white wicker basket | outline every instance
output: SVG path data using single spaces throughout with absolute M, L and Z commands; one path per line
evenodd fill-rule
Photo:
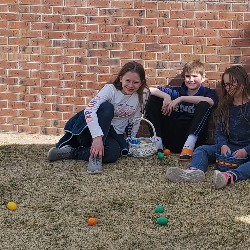
M 142 120 L 146 122 L 152 127 L 153 131 L 153 137 L 148 137 L 132 138 L 134 139 L 138 142 L 143 142 L 139 144 L 137 144 L 133 143 L 134 140 L 128 140 L 129 146 L 129 155 L 136 157 L 145 157 L 150 156 L 156 153 L 157 152 L 156 135 L 155 129 L 152 123 L 148 120 L 142 117 L 141 118 L 137 118 L 133 121 L 139 121 L 141 122 Z

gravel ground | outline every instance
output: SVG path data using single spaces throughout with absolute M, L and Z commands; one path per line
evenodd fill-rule
M 0 133 L 0 248 L 6 250 L 16 249 L 21 250 L 88 250 L 183 250 L 242 250 L 249 249 L 250 243 L 250 180 L 238 182 L 233 186 L 217 191 L 213 186 L 212 177 L 213 170 L 212 165 L 206 176 L 206 181 L 199 183 L 172 183 L 166 180 L 165 173 L 168 167 L 181 165 L 177 157 L 172 154 L 160 160 L 155 156 L 144 158 L 122 157 L 117 162 L 110 164 L 105 164 L 103 173 L 99 175 L 90 175 L 86 173 L 87 162 L 82 161 L 66 160 L 51 162 L 47 161 L 47 153 L 52 144 L 58 141 L 60 136 L 34 135 L 6 133 Z M 165 226 L 158 225 L 155 220 L 160 216 L 166 216 L 170 222 Z M 11 211 L 6 208 L 7 201 L 15 201 L 17 205 L 17 211 Z M 92 227 L 86 224 L 89 217 L 97 217 L 97 225 Z M 157 205 L 163 205 L 166 210 L 161 214 L 155 213 L 154 209 Z

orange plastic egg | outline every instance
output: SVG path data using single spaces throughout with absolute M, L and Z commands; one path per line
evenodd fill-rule
M 94 217 L 90 217 L 88 220 L 88 224 L 89 226 L 93 226 L 96 225 L 97 221 L 98 220 Z
M 171 153 L 169 149 L 164 149 L 164 151 L 163 151 L 165 156 L 172 154 Z

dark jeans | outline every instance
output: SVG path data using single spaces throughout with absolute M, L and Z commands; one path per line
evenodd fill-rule
M 161 110 L 164 99 L 151 95 L 147 107 L 146 114 L 148 119 L 152 122 L 154 126 L 156 131 L 156 135 L 162 138 L 164 146 L 174 153 L 180 153 L 189 134 L 193 134 L 198 137 L 197 141 L 196 146 L 206 144 L 207 138 L 208 127 L 208 123 L 211 112 L 211 108 L 209 104 L 205 101 L 199 102 L 196 106 L 193 116 L 188 118 L 183 116 L 183 119 L 172 114 L 169 116 L 164 116 Z M 152 137 L 152 130 L 151 135 Z
M 104 155 L 102 161 L 105 163 L 115 162 L 121 154 L 125 156 L 128 152 L 128 146 L 126 141 L 124 135 L 116 133 L 111 123 L 114 116 L 114 106 L 108 102 L 103 102 L 100 106 L 97 112 L 98 122 L 104 134 L 103 138 L 104 146 Z M 77 160 L 83 160 L 88 161 L 90 156 L 90 148 L 92 144 L 92 137 L 90 132 L 87 126 L 83 111 L 78 113 L 68 121 L 65 127 L 65 131 L 67 131 L 63 137 L 59 141 L 56 146 L 59 148 L 65 145 L 69 145 L 75 148 L 72 153 L 70 158 Z

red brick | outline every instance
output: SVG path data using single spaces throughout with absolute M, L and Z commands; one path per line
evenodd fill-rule
M 207 23 L 207 27 L 210 29 L 221 29 L 223 27 L 225 29 L 230 29 L 231 27 L 231 21 L 217 20 L 209 20 Z
M 182 56 L 182 60 L 186 61 L 184 62 L 194 61 L 192 60 L 197 60 L 204 61 L 203 57 L 204 59 L 204 56 L 203 55 L 193 54 L 183 54 Z
M 76 26 L 75 30 L 77 31 L 75 32 L 83 32 L 90 33 L 88 32 L 92 33 L 90 32 L 94 33 L 98 32 L 99 25 L 95 24 L 87 24 L 77 23 Z
M 167 36 L 163 35 L 165 36 L 159 36 L 158 39 L 159 43 L 162 44 L 169 44 L 173 45 L 177 44 L 181 44 L 183 40 L 183 37 L 181 36 L 174 36 L 176 37 Z
M 46 15 L 52 14 L 52 6 L 48 5 L 35 5 L 37 6 L 31 5 L 30 8 L 30 12 L 33 13 L 37 13 L 48 14 Z
M 170 18 L 173 19 L 194 19 L 195 17 L 194 11 L 179 10 L 177 11 L 170 11 Z
M 220 12 L 219 15 L 219 19 L 222 20 L 231 20 L 229 21 L 234 20 L 243 21 L 243 19 L 244 13 L 230 12 L 222 11 L 224 12 Z M 222 25 L 221 27 L 223 27 Z
M 17 70 L 13 69 L 10 69 L 8 72 L 8 77 L 19 77 L 23 78 L 21 77 L 27 77 L 28 79 L 29 75 L 29 71 L 27 70 L 15 69 Z
M 206 7 L 207 5 L 207 10 L 209 10 L 213 11 L 217 10 L 223 12 L 221 11 L 231 10 L 231 4 L 229 3 L 216 3 L 216 5 L 213 1 L 212 3 L 207 2 Z
M 189 36 L 185 36 L 183 39 L 182 43 L 186 45 L 202 45 L 206 44 L 206 38 L 202 37 L 195 37 Z
M 1 0 L 1 4 L 4 4 L 2 5 L 7 4 L 17 4 L 18 2 L 18 0 Z
M 170 36 L 181 36 L 179 35 L 186 36 L 192 36 L 193 34 L 193 29 L 182 28 L 178 27 L 179 28 L 170 28 Z
M 204 2 L 187 2 L 185 3 L 184 1 L 183 5 L 183 9 L 185 10 L 192 11 L 202 11 L 202 12 L 206 10 L 206 5 L 208 5 Z
M 200 12 L 195 12 L 195 19 L 200 20 L 218 20 L 219 18 L 219 12 L 215 11 L 204 11 Z
M 108 7 L 115 8 L 127 9 L 130 8 L 130 9 L 134 8 L 134 2 L 132 1 L 122 1 L 119 0 L 115 1 L 110 1 L 111 5 L 111 6 Z M 96 1 L 100 2 L 97 0 L 96 0 Z
M 229 61 L 230 57 L 226 55 L 225 56 L 213 55 L 208 55 L 205 57 L 205 61 L 208 63 L 212 62 L 213 63 L 229 63 Z
M 4 109 L 2 108 L 7 108 L 8 102 L 7 100 L 0 100 L 0 110 Z M 0 118 L 1 120 L 1 116 Z
M 110 56 L 112 58 L 122 58 L 120 57 L 125 58 L 132 58 L 132 52 L 130 51 L 111 51 Z
M 250 45 L 250 40 L 248 39 L 242 39 L 238 38 L 240 39 L 234 38 L 236 39 L 232 39 L 232 46 L 241 47 L 249 47 Z
M 248 18 L 247 20 L 243 22 L 235 21 L 231 22 L 233 23 L 232 28 L 235 29 L 247 29 L 245 30 L 249 29 L 250 25 L 250 21 L 248 21 Z
M 28 22 L 20 21 L 22 22 L 18 21 L 14 21 L 16 22 L 9 22 L 8 24 L 8 28 L 11 29 L 27 29 L 29 27 L 29 23 Z
M 40 31 L 28 30 L 20 30 L 19 32 L 21 37 L 27 37 L 32 38 L 32 37 L 34 38 L 41 37 L 41 33 Z
M 134 52 L 134 56 L 135 58 L 139 58 L 145 60 L 156 60 L 156 53 L 154 52 Z
M 2 27 L 4 29 L 0 29 L 0 36 L 9 37 L 15 37 L 19 34 L 19 30 L 16 30 L 6 29 L 6 25 L 4 24 L 3 26 L 5 27 Z M 2 23 L 1 21 L 0 25 L 1 27 L 1 22 Z
M 221 37 L 238 38 L 244 37 L 244 31 L 242 30 L 220 30 L 219 32 L 219 36 Z
M 18 115 L 18 111 L 16 110 L 11 109 L 7 108 L 3 108 L 2 110 L 1 108 L 1 116 L 5 117 L 3 116 L 10 117 L 16 117 Z
M 207 45 L 218 46 L 229 46 L 230 44 L 230 40 L 226 38 L 208 38 L 207 41 Z
M 166 12 L 161 10 L 160 11 L 156 9 L 147 9 L 145 13 L 145 17 L 148 18 L 157 18 L 157 19 L 163 16 L 167 17 L 166 16 L 170 17 L 166 14 Z
M 111 40 L 114 42 L 131 42 L 135 41 L 135 36 L 130 34 L 131 35 L 127 34 L 112 34 L 111 36 Z
M 8 124 L 2 124 L 1 123 L 0 121 L 0 131 L 5 131 L 18 132 L 18 129 L 16 125 L 10 124 L 12 125 Z M 7 123 L 7 119 L 6 118 L 6 123 Z
M 16 21 L 20 20 L 19 19 L 19 14 L 17 13 L 0 13 L 0 20 Z
M 158 1 L 158 9 L 161 10 L 159 9 L 168 10 L 178 10 L 182 9 L 182 2 L 173 1 L 169 2 L 171 1 Z
M 192 46 L 186 45 L 187 46 L 179 45 L 170 45 L 170 52 L 181 53 L 192 53 Z

